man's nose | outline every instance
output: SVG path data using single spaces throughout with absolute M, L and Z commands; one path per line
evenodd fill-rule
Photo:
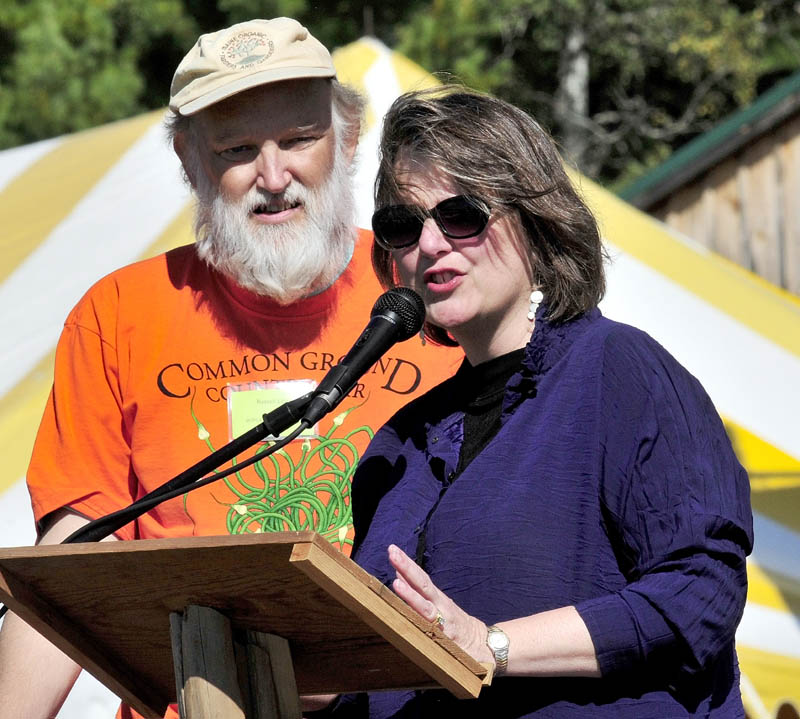
M 256 183 L 259 188 L 274 194 L 279 194 L 286 190 L 292 180 L 291 172 L 284 152 L 277 146 L 270 144 L 262 147 L 256 159 L 256 168 L 257 174 Z

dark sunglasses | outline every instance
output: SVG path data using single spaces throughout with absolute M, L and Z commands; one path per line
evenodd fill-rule
M 372 225 L 376 241 L 383 248 L 391 251 L 412 246 L 419 240 L 424 222 L 430 216 L 445 236 L 451 239 L 466 239 L 481 234 L 487 225 L 491 212 L 487 204 L 478 198 L 465 195 L 459 195 L 445 199 L 430 210 L 414 205 L 390 205 L 377 210 L 372 217 Z

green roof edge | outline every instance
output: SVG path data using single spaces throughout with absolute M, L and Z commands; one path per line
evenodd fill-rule
M 778 83 L 760 96 L 750 105 L 734 113 L 723 120 L 715 127 L 699 136 L 677 150 L 665 161 L 638 179 L 622 187 L 617 193 L 620 198 L 634 204 L 637 197 L 649 192 L 683 168 L 695 162 L 700 157 L 709 157 L 713 150 L 739 133 L 742 129 L 754 123 L 780 103 L 796 93 L 800 94 L 800 72 L 796 72 Z

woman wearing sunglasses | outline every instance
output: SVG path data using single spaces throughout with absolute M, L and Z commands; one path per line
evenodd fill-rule
M 452 87 L 402 96 L 385 119 L 376 189 L 374 265 L 385 286 L 407 285 L 421 294 L 427 308 L 426 335 L 436 342 L 461 345 L 467 359 L 454 377 L 404 408 L 378 432 L 359 466 L 353 485 L 354 558 L 477 660 L 494 665 L 494 680 L 476 701 L 458 701 L 444 691 L 405 691 L 344 698 L 336 709 L 347 715 L 382 717 L 743 717 L 733 636 L 745 604 L 745 558 L 753 543 L 748 478 L 734 455 L 720 419 L 699 383 L 651 338 L 636 329 L 605 319 L 596 307 L 604 291 L 603 250 L 595 220 L 566 175 L 553 142 L 529 115 L 502 101 Z

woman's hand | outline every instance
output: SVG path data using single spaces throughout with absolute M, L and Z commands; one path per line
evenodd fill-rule
M 572 605 L 507 620 L 498 623 L 510 640 L 507 674 L 511 676 L 565 676 L 600 677 L 600 671 L 591 637 L 581 617 Z M 428 574 L 395 545 L 389 545 L 388 558 L 398 574 L 392 585 L 396 594 L 411 608 L 427 621 L 440 624 L 444 634 L 479 662 L 494 664 L 494 656 L 486 644 L 487 628 L 483 622 L 465 612 L 433 584 Z
M 388 550 L 388 558 L 398 574 L 392 585 L 394 592 L 423 618 L 433 623 L 438 623 L 444 634 L 479 662 L 494 664 L 494 658 L 486 643 L 487 629 L 485 623 L 465 612 L 434 585 L 425 571 L 395 545 L 389 545 Z

